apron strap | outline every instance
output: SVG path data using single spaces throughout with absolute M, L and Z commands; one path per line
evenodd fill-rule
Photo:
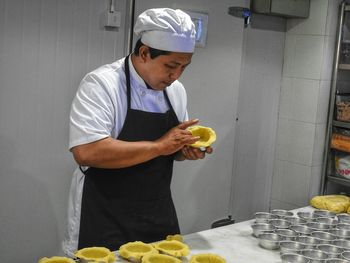
M 125 59 L 125 71 L 126 79 L 127 95 L 127 104 L 129 110 L 131 107 L 131 93 L 130 76 L 129 63 L 129 59 L 130 55 L 128 55 Z

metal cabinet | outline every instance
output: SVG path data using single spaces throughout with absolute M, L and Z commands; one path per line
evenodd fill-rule
M 256 13 L 272 15 L 287 17 L 292 18 L 307 18 L 309 15 L 310 4 L 310 0 L 252 0 L 250 8 L 252 12 Z
M 331 87 L 326 138 L 324 162 L 322 174 L 321 191 L 323 194 L 342 193 L 350 194 L 350 36 L 349 32 L 350 26 L 350 6 L 344 1 L 340 6 L 335 49 Z

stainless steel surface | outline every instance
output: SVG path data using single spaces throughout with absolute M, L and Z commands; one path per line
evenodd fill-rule
M 299 217 L 291 216 L 286 216 L 288 217 L 284 217 L 283 219 L 288 221 L 291 222 L 292 225 L 300 225 L 308 223 L 306 222 L 308 221 L 304 219 Z
M 296 239 L 296 241 L 301 243 L 305 244 L 307 249 L 316 248 L 316 246 L 320 244 L 320 240 L 314 237 L 308 236 L 298 236 Z
M 321 231 L 316 231 L 311 233 L 311 236 L 315 237 L 319 239 L 321 243 L 330 243 L 331 241 L 336 239 L 336 236 L 330 233 Z
M 310 0 L 282 0 L 284 1 L 278 0 L 252 0 L 250 5 L 251 11 L 258 14 L 275 15 L 290 18 L 292 17 L 297 18 L 306 18 L 309 16 L 310 8 Z
M 323 224 L 325 224 L 329 226 L 329 228 L 331 228 L 337 226 L 338 222 L 339 221 L 331 217 L 318 217 L 320 218 L 316 218 L 315 221 L 316 222 Z
M 313 213 L 314 216 L 319 217 L 332 217 L 332 218 L 336 216 L 337 215 L 333 212 L 326 210 L 315 210 Z
M 329 244 L 321 244 L 317 246 L 318 249 L 324 252 L 328 255 L 328 258 L 339 258 L 341 254 L 343 251 L 343 249 L 337 246 Z
M 337 226 L 338 229 L 350 230 L 350 224 L 348 223 L 339 223 Z
M 332 227 L 328 224 L 324 224 L 316 222 L 309 222 L 305 225 L 307 226 L 314 231 L 325 230 L 327 230 L 331 228 Z
M 312 249 L 306 249 L 308 250 L 304 250 L 300 253 L 310 260 L 310 262 L 324 262 L 324 260 L 328 258 L 327 254 L 320 250 Z
M 343 252 L 341 255 L 343 259 L 350 261 L 350 251 L 345 251 L 347 252 Z
M 338 229 L 335 229 L 331 231 L 328 231 L 331 233 L 335 235 L 336 235 L 337 239 L 350 239 L 350 230 L 337 228 Z
M 280 243 L 281 255 L 288 253 L 294 253 L 296 254 L 300 253 L 301 250 L 307 249 L 307 245 L 300 242 L 294 241 L 281 241 Z
M 337 216 L 339 223 L 346 223 L 350 224 L 350 215 L 345 213 L 340 213 L 342 214 L 338 214 Z
M 291 226 L 290 229 L 294 230 L 297 234 L 302 235 L 310 235 L 312 232 L 312 230 L 308 227 L 305 225 L 293 225 L 295 226 Z
M 315 216 L 314 216 L 313 212 L 297 212 L 297 216 L 308 221 L 312 220 L 313 219 L 317 217 Z
M 273 225 L 275 227 L 279 229 L 286 229 L 290 227 L 291 227 L 292 224 L 288 221 L 283 219 L 272 219 L 274 220 L 270 220 L 269 223 Z
M 293 216 L 294 214 L 293 212 L 281 209 L 275 209 L 271 210 L 271 213 L 280 217 L 281 218 L 288 216 Z
M 337 258 L 329 258 L 331 259 L 327 259 L 326 258 L 325 263 L 349 263 L 349 261 L 343 259 Z
M 274 233 L 278 234 L 281 238 L 283 240 L 295 240 L 295 239 L 297 235 L 298 234 L 294 231 L 290 229 L 276 229 L 275 228 Z
M 257 212 L 254 217 L 257 224 L 258 223 L 268 223 L 269 221 L 269 220 L 273 219 L 277 219 L 278 217 L 277 215 L 273 215 L 273 214 L 266 212 Z
M 290 253 L 291 254 L 284 254 L 281 256 L 282 262 L 283 263 L 309 263 L 309 260 L 302 255 L 298 254 L 294 254 Z
M 255 237 L 259 237 L 259 235 L 265 232 L 274 232 L 272 231 L 276 228 L 272 225 L 267 223 L 256 223 L 252 225 L 251 226 L 253 230 L 253 234 Z
M 333 239 L 332 244 L 340 247 L 347 251 L 350 251 L 350 241 L 348 240 L 340 239 L 336 239 L 338 240 L 334 240 Z
M 267 249 L 274 250 L 279 248 L 279 244 L 281 240 L 280 236 L 274 233 L 264 233 L 260 235 L 259 236 L 259 245 L 262 247 Z

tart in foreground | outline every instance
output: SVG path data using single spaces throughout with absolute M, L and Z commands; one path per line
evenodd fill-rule
M 158 243 L 155 243 L 154 246 L 159 252 L 164 254 L 176 257 L 180 257 L 187 256 L 189 253 L 189 247 L 185 244 L 181 242 L 174 240 L 169 241 L 165 240 Z
M 166 255 L 160 254 L 148 254 L 142 258 L 142 263 L 181 263 L 181 260 L 178 259 L 174 257 Z
M 218 255 L 214 254 L 200 254 L 192 256 L 189 263 L 226 263 L 226 260 Z
M 109 250 L 108 248 L 102 247 L 87 247 L 89 248 L 84 248 L 77 251 L 75 254 L 76 257 L 82 260 L 89 261 L 93 261 L 111 263 L 116 261 L 116 259 L 114 253 Z
M 119 248 L 119 255 L 124 258 L 132 262 L 141 262 L 142 257 L 149 254 L 158 254 L 158 250 L 153 247 L 152 245 L 144 243 L 140 241 L 136 241 L 134 242 L 130 242 L 123 245 Z
M 75 263 L 75 261 L 73 259 L 65 257 L 61 257 L 56 256 L 49 258 L 45 257 L 40 259 L 38 262 L 39 263 Z

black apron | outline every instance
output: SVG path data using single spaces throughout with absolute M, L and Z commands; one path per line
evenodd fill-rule
M 91 167 L 84 172 L 85 175 L 82 198 L 79 240 L 78 248 L 101 246 L 117 251 L 121 245 L 133 241 L 153 242 L 164 239 L 168 234 L 175 234 L 180 232 L 176 213 L 171 194 L 170 186 L 172 177 L 174 155 L 158 157 L 146 162 L 131 167 L 116 169 L 104 169 Z M 170 109 L 165 113 L 154 113 L 131 109 L 131 92 L 128 56 L 125 60 L 125 68 L 127 92 L 127 103 L 128 107 L 125 121 L 122 129 L 117 139 L 125 141 L 153 141 L 161 137 L 170 129 L 179 124 L 177 117 L 172 107 L 166 92 L 163 92 Z

